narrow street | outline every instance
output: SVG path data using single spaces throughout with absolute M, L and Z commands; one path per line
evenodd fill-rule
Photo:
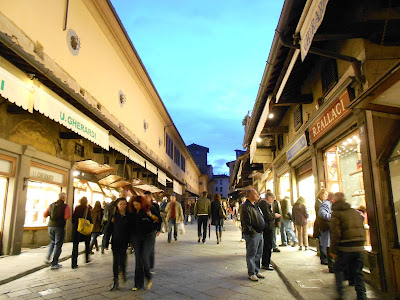
M 92 262 L 86 265 L 82 255 L 78 259 L 79 268 L 74 270 L 70 268 L 71 260 L 62 262 L 63 268 L 55 271 L 47 268 L 0 286 L 0 299 L 32 299 L 36 298 L 53 299 L 104 299 L 111 298 L 126 299 L 134 297 L 141 299 L 246 299 L 253 298 L 258 299 L 265 298 L 267 294 L 269 299 L 295 299 L 288 290 L 276 271 L 266 273 L 267 277 L 259 282 L 250 282 L 247 277 L 245 254 L 245 243 L 240 241 L 240 231 L 235 230 L 231 221 L 227 221 L 222 244 L 217 245 L 214 232 L 214 226 L 210 227 L 212 231 L 211 237 L 205 245 L 197 243 L 197 224 L 186 225 L 186 234 L 178 236 L 178 241 L 168 244 L 166 233 L 161 234 L 157 239 L 156 248 L 156 263 L 153 288 L 149 291 L 141 290 L 135 292 L 131 291 L 134 277 L 134 255 L 128 255 L 128 281 L 121 284 L 120 291 L 112 292 L 108 291 L 112 283 L 112 255 L 110 250 L 103 255 L 97 252 L 92 256 Z M 84 244 L 80 243 L 80 250 L 83 250 Z

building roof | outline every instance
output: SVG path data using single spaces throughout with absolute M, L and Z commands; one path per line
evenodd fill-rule
M 229 176 L 225 174 L 221 174 L 217 175 L 213 175 L 213 179 L 216 178 L 228 178 L 229 180 Z
M 187 146 L 188 149 L 193 148 L 202 148 L 207 150 L 207 154 L 209 152 L 209 148 L 193 143 Z

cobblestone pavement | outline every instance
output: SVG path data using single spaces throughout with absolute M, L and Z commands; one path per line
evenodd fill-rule
M 24 299 L 42 298 L 47 299 L 104 299 L 111 298 L 126 299 L 134 297 L 140 299 L 245 299 L 253 298 L 294 299 L 278 275 L 275 271 L 264 272 L 268 276 L 258 282 L 252 282 L 248 280 L 245 258 L 245 243 L 240 242 L 241 232 L 235 230 L 231 221 L 227 221 L 226 230 L 223 234 L 223 242 L 217 246 L 213 225 L 211 236 L 205 245 L 197 243 L 197 224 L 187 225 L 185 235 L 180 235 L 177 242 L 167 243 L 167 234 L 163 233 L 157 238 L 156 247 L 156 262 L 153 288 L 149 291 L 141 290 L 135 292 L 131 291 L 134 283 L 134 255 L 128 255 L 128 282 L 120 284 L 120 290 L 113 292 L 108 291 L 112 283 L 112 255 L 111 250 L 102 255 L 98 252 L 92 255 L 92 263 L 85 264 L 81 255 L 78 262 L 79 268 L 74 270 L 70 268 L 71 260 L 63 262 L 63 268 L 59 270 L 51 270 L 47 268 L 0 286 L 0 300 L 9 298 Z M 81 242 L 80 249 L 85 246 Z M 4 266 L 11 269 L 13 266 Z

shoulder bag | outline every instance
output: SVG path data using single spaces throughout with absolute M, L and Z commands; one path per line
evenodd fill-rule
M 86 207 L 84 218 L 79 218 L 78 221 L 78 226 L 77 231 L 82 234 L 87 236 L 91 234 L 93 229 L 93 224 L 91 224 L 89 220 L 87 220 L 88 207 Z

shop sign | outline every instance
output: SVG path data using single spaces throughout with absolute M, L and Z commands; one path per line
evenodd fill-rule
M 305 135 L 306 134 L 302 134 L 302 135 L 293 145 L 286 153 L 287 158 L 288 162 L 292 160 L 294 158 L 304 150 L 308 147 L 307 142 Z
M 158 172 L 158 182 L 165 186 L 167 185 L 166 180 L 167 182 L 167 178 L 166 173 L 165 173 L 159 169 Z
M 173 180 L 173 191 L 177 194 L 182 195 L 182 187 L 180 183 L 175 180 Z
M 315 34 L 321 24 L 322 23 L 328 2 L 328 0 L 319 0 L 317 1 L 313 0 L 304 22 L 300 32 L 301 41 L 300 39 L 301 53 L 301 58 L 303 62 L 310 48 Z
M 347 89 L 325 112 L 315 123 L 311 125 L 309 130 L 310 134 L 310 138 L 313 143 L 322 136 L 326 132 L 335 124 L 345 116 L 349 111 L 347 107 L 350 103 L 350 99 Z
M 33 179 L 40 181 L 59 184 L 61 185 L 65 185 L 65 173 L 61 173 L 46 169 L 41 168 L 37 166 L 32 165 L 30 169 L 30 178 Z
M 37 87 L 34 87 L 35 91 L 34 100 L 34 109 L 71 130 L 77 133 L 83 137 L 109 151 L 109 132 L 85 115 L 56 95 L 53 95 Z

